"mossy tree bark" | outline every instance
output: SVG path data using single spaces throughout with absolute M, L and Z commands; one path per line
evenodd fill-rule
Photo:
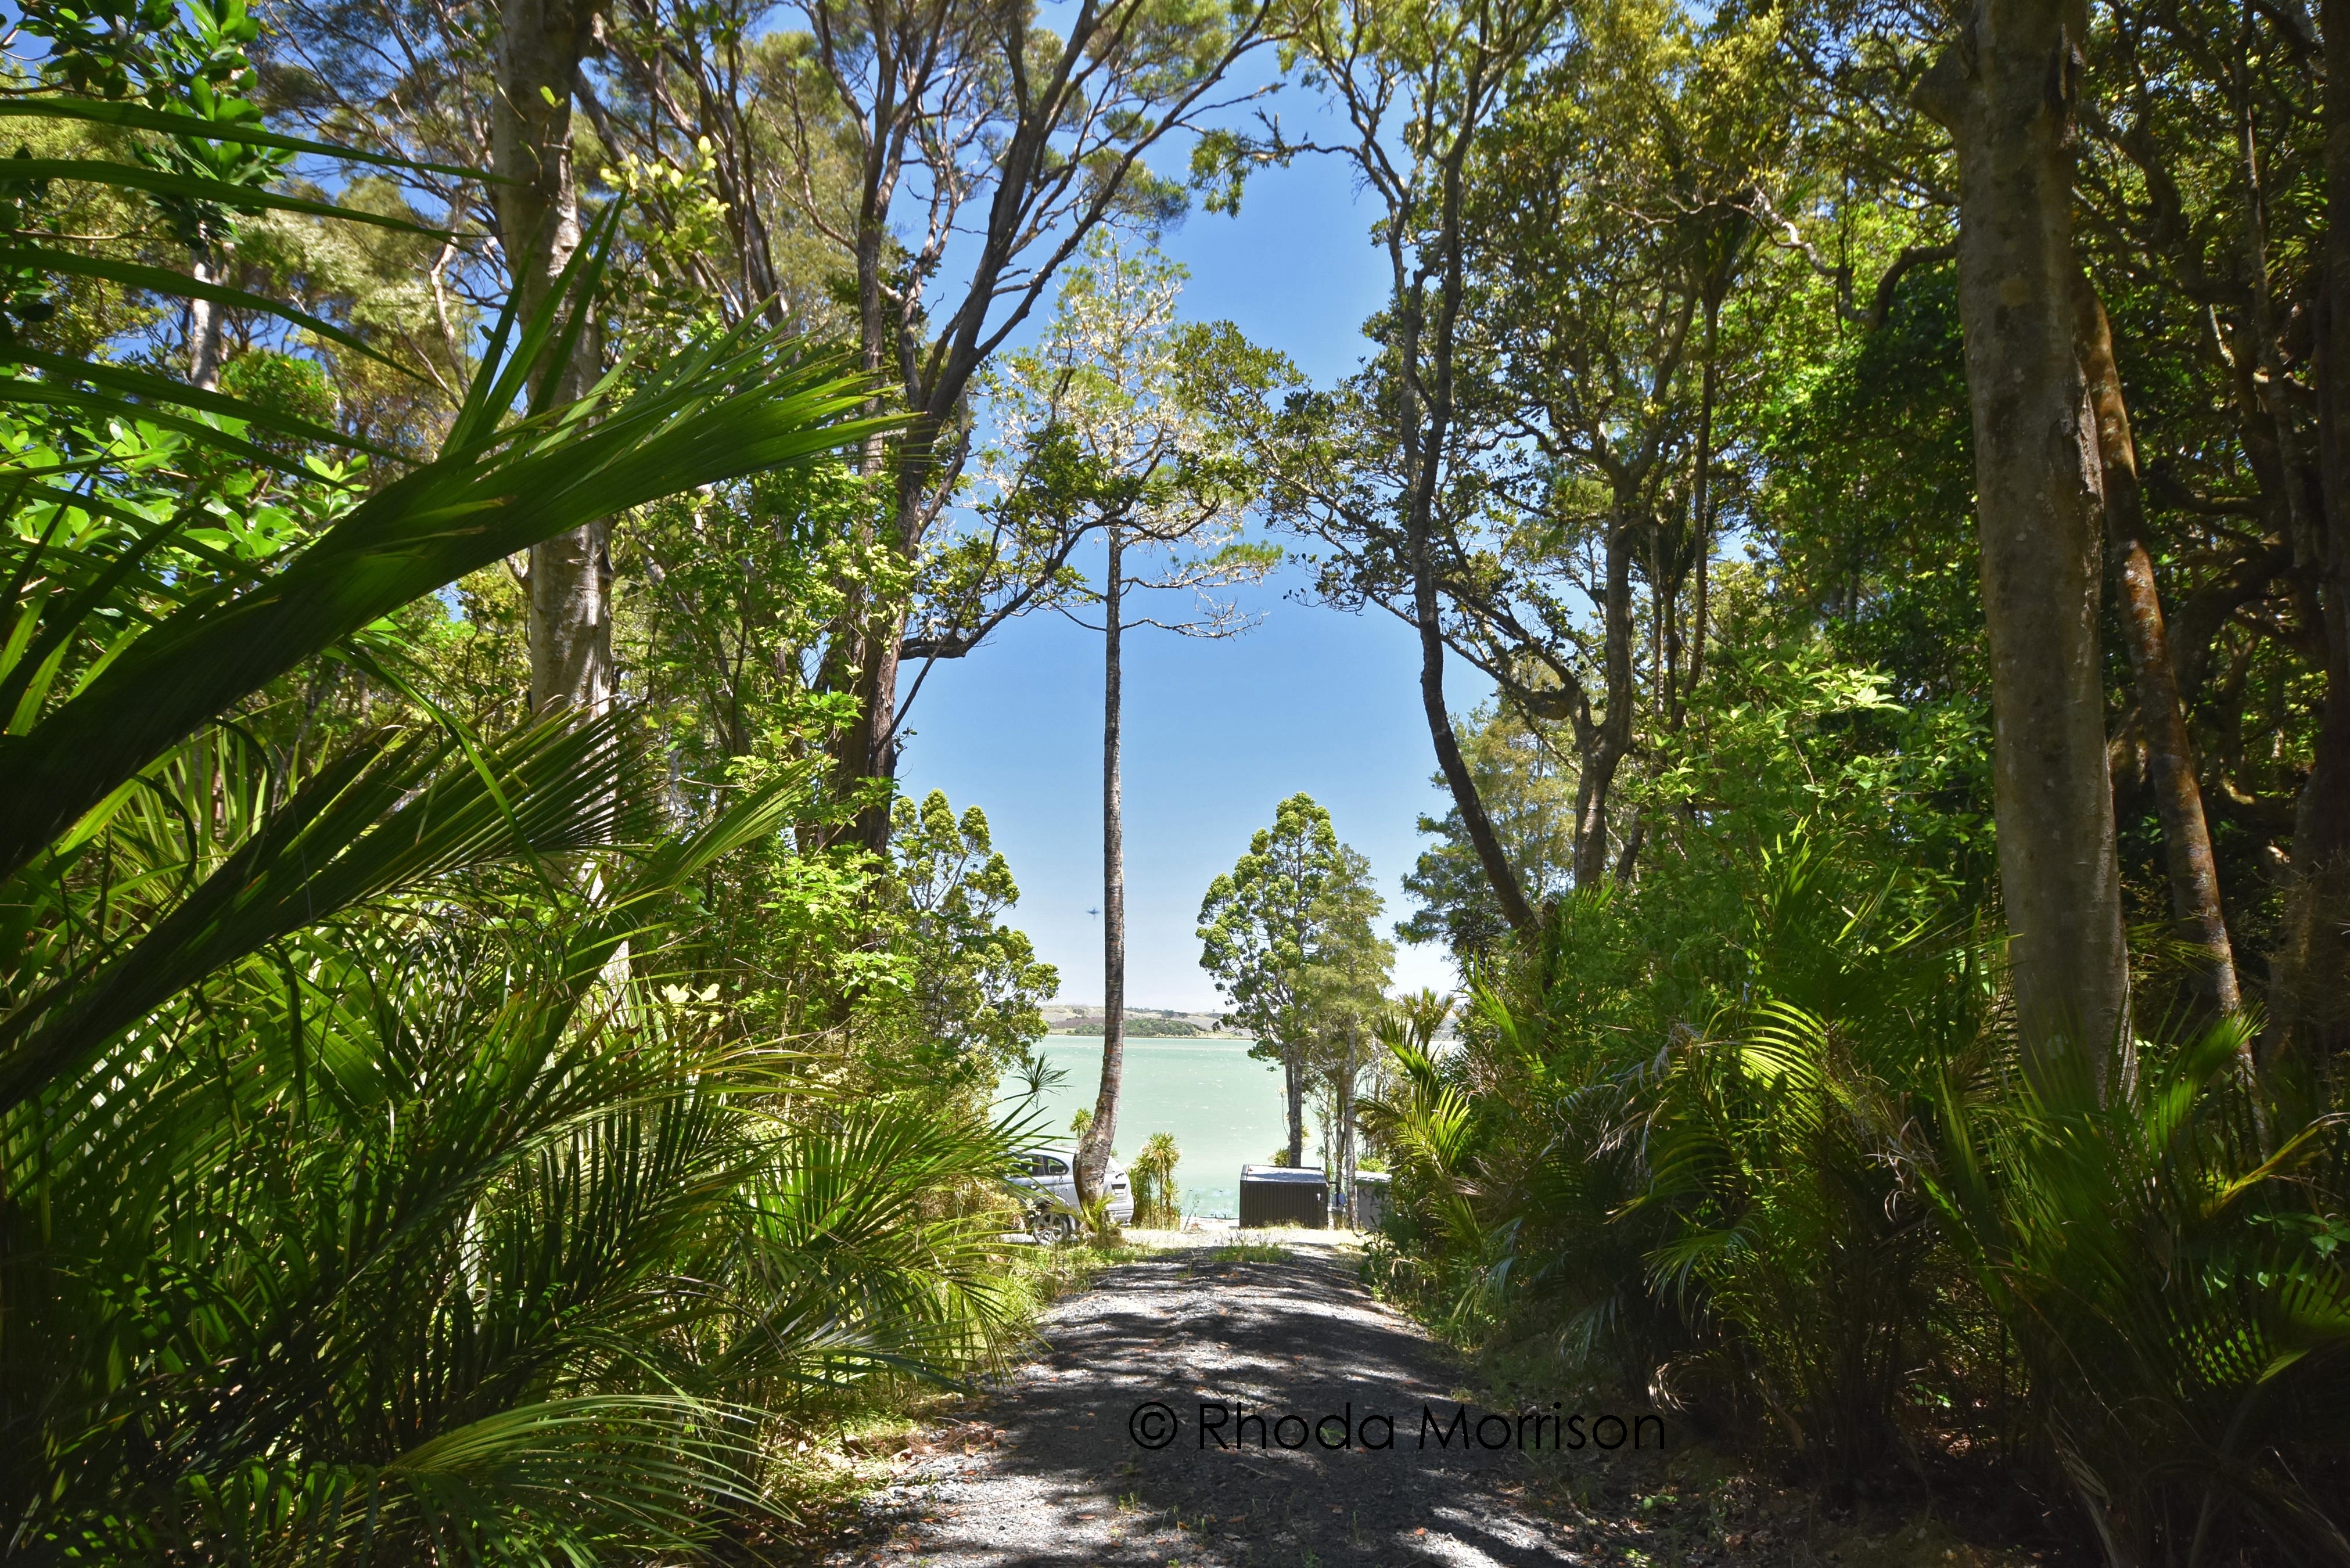
M 1974 439 L 1981 576 L 1992 683 L 1995 815 L 2017 1017 L 2029 1060 L 2043 1074 L 2074 1052 L 2100 1093 L 2108 1047 L 2119 1044 L 2127 1071 L 2128 985 L 2099 658 L 2101 462 L 2073 319 L 2078 265 L 2073 240 L 2074 107 L 2086 4 L 1977 0 L 1918 92 L 1918 106 L 1952 133 L 1960 173 L 1960 300 Z

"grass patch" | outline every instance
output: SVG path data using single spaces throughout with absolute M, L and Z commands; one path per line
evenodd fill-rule
M 1056 1300 L 1087 1287 L 1102 1269 L 1162 1255 L 1160 1249 L 1119 1241 L 1109 1244 L 1039 1245 L 1009 1249 L 1002 1286 L 1015 1345 L 1032 1337 L 1035 1324 Z
M 1287 1252 L 1280 1244 L 1268 1242 L 1240 1242 L 1219 1246 L 1210 1254 L 1215 1262 L 1222 1263 L 1259 1262 L 1277 1262 L 1286 1259 Z

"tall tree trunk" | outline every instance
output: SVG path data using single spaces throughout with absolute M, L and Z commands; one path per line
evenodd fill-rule
M 1347 1228 L 1351 1228 L 1356 1174 L 1357 1072 L 1357 1044 L 1354 1028 L 1350 1025 L 1346 1034 L 1344 1054 L 1338 1084 L 1336 1184 L 1334 1200 L 1340 1208 Z
M 1291 1168 L 1302 1168 L 1305 1075 L 1303 1044 L 1286 1042 L 1283 1047 L 1287 1126 L 1287 1138 L 1284 1163 Z
M 520 313 L 526 317 L 543 303 L 581 242 L 582 233 L 572 155 L 571 94 L 592 12 L 592 0 L 501 0 L 494 63 L 498 91 L 492 116 L 491 162 L 501 182 L 490 187 Z M 609 522 L 600 520 L 532 547 L 527 577 L 531 699 L 534 712 L 562 706 L 594 714 L 608 707 L 611 694 Z M 591 320 L 568 362 L 550 368 L 558 399 L 576 399 L 598 379 L 601 345 Z
M 2109 320 L 2097 293 L 2084 273 L 2076 279 L 2075 325 L 2100 452 L 2108 545 L 2136 688 L 2138 723 L 2147 744 L 2148 773 L 2161 825 L 2170 898 L 2179 940 L 2199 950 L 2195 981 L 2201 995 L 2221 1014 L 2240 1011 L 2240 991 L 2217 871 L 2147 538 L 2133 436 L 2114 353 Z
M 1651 587 L 1654 659 L 1656 669 L 1656 709 L 1671 730 L 1679 727 L 1679 693 L 1677 680 L 1681 646 L 1678 618 L 1679 586 L 1667 555 L 1668 531 L 1660 518 L 1651 530 L 1648 571 Z
M 2107 1049 L 2129 1050 L 2127 964 L 2105 735 L 2098 635 L 2101 495 L 2098 443 L 2074 339 L 2072 109 L 2086 22 L 2085 0 L 1976 0 L 1955 39 L 1919 88 L 1918 106 L 1952 133 L 1960 174 L 1960 296 L 1975 448 L 1981 575 L 1992 678 L 1995 818 L 2017 1018 L 2028 1060 L 2043 1071 L 2069 1050 L 2085 1051 L 2090 1084 L 2102 1095 Z
M 1503 914 L 1514 930 L 1525 931 L 1533 928 L 1535 917 L 1493 826 L 1459 744 L 1445 701 L 1443 680 L 1444 647 L 1440 627 L 1432 567 L 1428 564 L 1427 528 L 1424 518 L 1412 531 L 1411 547 L 1414 563 L 1414 607 L 1421 657 L 1419 682 L 1424 714 L 1441 772 Z
M 843 782 L 850 785 L 871 780 L 894 781 L 899 751 L 897 731 L 896 691 L 907 615 L 902 602 L 870 605 L 860 637 L 861 668 L 855 688 L 858 716 L 850 728 L 844 761 Z M 877 854 L 886 851 L 889 843 L 890 804 L 887 797 L 868 805 L 856 819 L 856 843 Z
M 2311 770 L 2297 804 L 2293 855 L 2294 877 L 2282 949 L 2274 968 L 2271 1001 L 2274 1029 L 2265 1048 L 2272 1056 L 2289 1052 L 2316 1060 L 2350 1050 L 2350 436 L 2343 423 L 2350 415 L 2350 0 L 2325 0 L 2322 9 L 2325 67 L 2327 232 L 2324 245 L 2324 317 L 2318 342 L 2319 440 L 2324 505 L 2313 540 L 2296 543 L 2296 566 L 2315 577 L 2325 650 L 2324 703 Z
M 909 611 L 905 600 L 879 600 L 861 589 L 851 595 L 847 623 L 855 627 L 857 715 L 839 741 L 836 762 L 841 784 L 849 787 L 867 780 L 894 780 L 899 752 L 897 691 Z M 876 438 L 867 443 L 866 472 L 894 462 L 896 506 L 890 543 L 909 567 L 919 556 L 931 514 L 931 487 L 940 482 L 940 468 L 913 431 L 888 447 Z M 887 850 L 890 806 L 886 797 L 863 810 L 855 826 L 856 841 L 877 854 Z
M 1104 1023 L 1102 1069 L 1094 1117 L 1081 1147 L 1077 1184 L 1081 1201 L 1089 1201 L 1100 1187 L 1113 1147 L 1122 1085 L 1126 946 L 1122 826 L 1121 729 L 1122 536 L 1115 523 L 1107 530 L 1104 705 L 1103 838 Z
M 1462 126 L 1442 162 L 1438 232 L 1432 239 L 1440 289 L 1435 321 L 1425 319 L 1427 270 L 1414 282 L 1404 258 L 1409 226 L 1393 213 L 1387 242 L 1395 279 L 1399 320 L 1397 349 L 1401 367 L 1399 415 L 1407 483 L 1402 510 L 1415 623 L 1421 649 L 1420 687 L 1424 715 L 1442 776 L 1504 917 L 1516 932 L 1533 930 L 1536 919 L 1461 753 L 1444 697 L 1444 650 L 1431 530 L 1452 415 L 1452 341 L 1462 294 L 1461 200 L 1470 131 Z M 1482 86 L 1470 88 L 1471 99 L 1482 95 Z
M 1629 746 L 1635 701 L 1631 646 L 1632 600 L 1630 579 L 1630 499 L 1619 490 L 1610 512 L 1604 565 L 1606 580 L 1602 601 L 1606 711 L 1600 722 L 1577 737 L 1581 774 L 1578 784 L 1578 814 L 1574 848 L 1574 882 L 1582 888 L 1597 887 L 1608 872 L 1607 815 L 1613 779 Z
M 1718 392 L 1717 343 L 1721 298 L 1710 288 L 1704 305 L 1703 342 L 1704 359 L 1696 442 L 1692 506 L 1695 534 L 1693 617 L 1688 691 L 1694 695 L 1702 683 L 1709 624 L 1709 568 L 1713 539 L 1711 477 L 1713 414 Z
M 192 297 L 189 302 L 188 352 L 190 385 L 203 391 L 218 391 L 224 348 L 224 308 L 214 301 Z M 197 254 L 192 259 L 192 271 L 197 282 L 215 284 L 224 282 L 228 271 L 225 246 L 215 241 L 212 252 Z
M 846 793 L 879 774 L 896 722 L 894 698 L 900 619 L 861 582 L 849 586 L 826 674 L 834 691 L 845 687 L 855 697 L 856 714 L 834 742 L 835 785 Z M 880 390 L 891 380 L 890 324 L 882 279 L 890 184 L 886 172 L 886 105 L 876 104 L 854 252 L 858 298 L 859 366 L 876 392 L 863 409 L 867 415 L 879 414 L 887 405 Z M 877 853 L 887 850 L 889 805 L 885 802 L 860 814 L 849 831 L 855 842 Z M 888 470 L 892 446 L 885 433 L 869 434 L 860 446 L 857 471 L 867 479 L 877 479 Z M 902 540 L 910 525 L 907 514 L 905 475 L 897 475 L 893 539 Z M 886 85 L 892 78 L 877 57 L 875 81 Z M 872 544 L 876 535 L 867 532 L 862 542 Z M 887 35 L 875 40 L 886 49 Z

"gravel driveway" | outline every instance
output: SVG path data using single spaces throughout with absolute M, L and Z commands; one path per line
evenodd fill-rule
M 1357 1280 L 1352 1253 L 1295 1246 L 1279 1262 L 1226 1259 L 1201 1250 L 1115 1267 L 1049 1314 L 1041 1329 L 1049 1352 L 1020 1368 L 970 1420 L 936 1430 L 896 1481 L 867 1504 L 867 1543 L 828 1560 L 839 1565 L 917 1562 L 946 1568 L 1009 1568 L 1013 1565 L 1275 1565 L 1582 1563 L 1592 1560 L 1565 1528 L 1533 1516 L 1517 1501 L 1528 1468 L 1513 1439 L 1471 1449 L 1467 1430 L 1452 1428 L 1463 1368 L 1406 1318 L 1372 1300 Z M 1471 1407 L 1490 1439 L 1502 1437 L 1511 1419 Z M 1202 1432 L 1202 1406 L 1222 1407 L 1222 1432 Z

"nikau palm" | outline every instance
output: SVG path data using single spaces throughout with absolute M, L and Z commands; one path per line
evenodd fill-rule
M 775 1508 L 774 1436 L 871 1380 L 961 1366 L 990 1350 L 1000 1319 L 974 1176 L 1003 1167 L 1003 1132 L 899 1096 L 839 1104 L 792 1066 L 665 1002 L 665 955 L 696 919 L 693 891 L 725 856 L 789 832 L 810 810 L 808 773 L 786 768 L 674 832 L 627 719 L 558 717 L 486 741 L 458 725 L 376 731 L 295 770 L 240 728 L 238 712 L 306 661 L 333 658 L 396 682 L 369 629 L 418 597 L 585 521 L 700 487 L 825 462 L 869 431 L 864 383 L 774 334 L 737 329 L 613 371 L 573 404 L 525 395 L 578 337 L 601 266 L 601 243 L 583 248 L 541 309 L 500 320 L 438 452 L 362 498 L 332 499 L 333 471 L 287 462 L 258 435 L 333 441 L 335 432 L 216 393 L 9 340 L 5 408 L 57 433 L 0 457 L 11 514 L 0 612 L 0 1557 L 245 1562 L 566 1559 L 757 1534 Z M 149 439 L 276 469 L 320 495 L 323 526 L 295 548 L 239 561 L 204 542 L 200 510 L 123 488 Z M 71 254 L 15 234 L 16 276 L 73 274 L 265 310 L 330 338 L 339 328 L 227 286 Z M 367 217 L 195 176 L 78 158 L 16 172 L 154 195 Z M 0 113 L 337 151 L 123 103 L 32 98 Z

